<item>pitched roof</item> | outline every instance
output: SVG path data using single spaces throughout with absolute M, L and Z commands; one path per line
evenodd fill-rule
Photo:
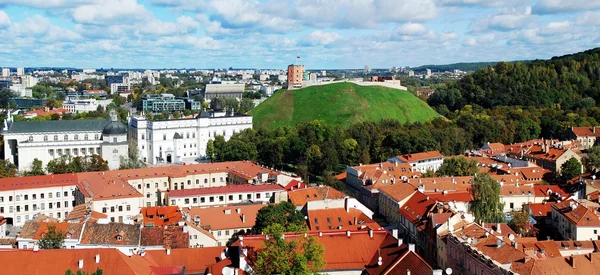
M 422 152 L 418 153 L 408 154 L 400 156 L 396 157 L 404 162 L 410 163 L 438 158 L 443 158 L 444 156 L 436 150 L 434 151 Z
M 297 189 L 309 188 L 310 186 L 302 182 L 295 179 L 293 179 L 284 187 L 286 191 L 291 191 Z
M 175 226 L 159 226 L 161 227 L 145 228 L 141 228 L 141 246 L 162 246 L 166 248 L 170 248 L 174 249 L 181 248 L 189 248 L 189 233 L 183 231 L 183 227 Z
M 473 176 L 462 176 L 460 177 L 442 177 L 428 178 L 408 179 L 406 182 L 416 187 L 422 186 L 423 192 L 463 191 L 471 191 L 472 185 L 474 178 Z
M 40 188 L 63 186 L 75 186 L 77 183 L 77 176 L 73 174 L 53 174 L 49 175 L 33 176 L 22 177 L 0 178 L 0 191 L 29 189 Z
M 257 192 L 264 192 L 268 191 L 271 192 L 284 191 L 283 187 L 277 184 L 263 184 L 259 185 L 251 184 L 241 184 L 237 185 L 230 185 L 219 187 L 210 187 L 206 188 L 170 190 L 169 193 L 169 197 L 177 197 L 200 196 L 222 194 L 240 193 Z
M 98 220 L 99 219 L 104 218 L 108 218 L 108 215 L 89 209 L 87 205 L 85 204 L 81 204 L 74 207 L 73 208 L 65 219 L 65 221 L 71 221 L 84 222 L 88 216 L 88 214 L 90 218 L 87 222 L 93 222 Z
M 378 188 L 380 192 L 385 194 L 397 202 L 399 202 L 407 198 L 413 194 L 415 192 L 416 192 L 417 188 L 410 184 L 398 183 L 400 184 L 384 185 Z
M 131 225 L 119 223 L 97 224 L 99 223 L 86 223 L 80 243 L 83 244 L 92 244 L 115 245 L 129 245 L 138 246 L 140 243 L 140 225 Z M 121 240 L 118 239 L 120 235 Z
M 541 203 L 528 203 L 527 205 L 529 208 L 532 215 L 536 217 L 545 217 L 549 216 L 549 215 L 552 210 L 552 206 L 557 202 L 545 202 Z
M 584 137 L 588 136 L 592 137 L 593 136 L 597 137 L 600 136 L 600 127 L 596 126 L 592 126 L 594 127 L 571 127 L 571 131 L 577 136 L 580 137 Z
M 160 206 L 156 207 L 145 207 L 141 209 L 140 213 L 142 214 L 145 227 L 146 226 L 150 226 L 159 227 L 165 225 L 176 225 L 182 218 L 182 214 L 178 206 Z
M 88 174 L 86 178 L 78 182 L 77 186 L 80 191 L 85 197 L 93 199 L 97 201 L 99 200 L 120 199 L 127 198 L 144 197 L 136 189 L 123 179 L 115 178 L 110 177 L 101 173 L 95 173 L 91 174 Z
M 73 132 L 102 131 L 108 122 L 106 119 L 98 119 L 96 120 L 61 120 L 39 121 L 17 121 L 13 122 L 8 130 L 8 133 L 32 133 L 57 132 L 55 133 Z
M 564 215 L 568 220 L 577 226 L 581 226 L 600 227 L 600 218 L 598 212 L 591 206 L 585 206 L 576 202 L 572 200 L 566 200 L 559 203 L 554 204 L 552 207 L 557 210 L 560 214 Z
M 570 150 L 568 149 L 562 148 L 557 148 L 553 146 L 546 146 L 548 147 L 545 152 L 542 147 L 542 145 L 534 145 L 524 154 L 532 158 L 554 162 L 566 152 Z
M 487 152 L 488 154 L 493 155 L 500 154 L 505 152 L 505 145 L 501 143 L 488 143 L 484 145 L 483 150 Z
M 186 274 L 204 273 L 209 266 L 216 264 L 219 260 L 221 253 L 225 251 L 227 247 L 206 247 L 204 248 L 195 248 L 175 249 L 171 249 L 169 255 L 163 250 L 147 250 L 142 258 L 154 262 L 160 266 L 185 266 Z
M 2 274 L 29 274 L 33 275 L 54 274 L 64 274 L 67 269 L 76 272 L 80 270 L 90 274 L 100 268 L 106 274 L 151 274 L 150 263 L 138 257 L 128 257 L 116 249 L 102 248 L 94 248 L 92 249 L 60 249 L 40 250 L 35 252 L 32 250 L 9 250 L 0 252 L 0 264 L 2 267 Z M 83 268 L 79 269 L 78 264 L 79 260 L 83 260 Z M 99 263 L 94 259 L 99 254 Z
M 48 226 L 54 226 L 57 231 L 61 231 L 65 233 L 65 239 L 79 239 L 83 225 L 84 224 L 61 222 L 62 223 L 48 222 L 41 222 L 29 221 L 24 224 L 22 229 L 19 235 L 19 238 L 26 239 L 40 240 L 48 231 Z
M 330 208 L 328 209 L 311 210 L 307 211 L 307 222 L 308 226 L 311 231 L 321 231 L 321 232 L 341 230 L 359 230 L 363 226 L 372 229 L 382 229 L 380 225 L 366 215 L 360 210 L 352 208 L 347 212 L 344 208 Z
M 362 180 L 365 187 L 370 189 L 377 188 L 383 184 L 389 184 L 402 181 L 405 179 L 421 176 L 421 172 L 413 170 L 410 164 L 406 163 L 401 163 L 383 162 L 381 163 L 366 165 L 355 166 L 351 168 L 358 172 L 358 177 Z
M 294 190 L 287 193 L 290 201 L 297 206 L 304 206 L 307 202 L 312 201 L 322 200 L 329 199 L 342 199 L 347 196 L 347 195 L 339 191 L 334 188 L 327 186 L 321 186 L 317 187 L 314 187 Z
M 326 232 L 319 236 L 319 233 L 315 232 L 308 233 L 308 235 L 313 237 L 324 246 L 324 257 L 325 265 L 320 272 L 335 271 L 364 270 L 376 254 L 379 248 L 383 248 L 393 242 L 397 244 L 397 240 L 391 236 L 387 230 L 372 230 L 373 237 L 369 237 L 369 231 L 352 231 L 349 238 L 346 231 Z M 231 246 L 240 246 L 257 249 L 261 247 L 265 239 L 265 235 L 254 235 L 250 236 L 243 236 Z M 302 238 L 304 234 L 285 234 L 285 240 L 297 238 Z M 389 253 L 391 257 L 387 257 L 383 260 L 391 263 L 395 254 Z
M 201 208 L 199 207 L 193 207 L 190 209 L 182 209 L 193 221 L 197 215 L 200 219 L 200 225 L 208 228 L 213 231 L 216 230 L 230 229 L 245 228 L 250 228 L 254 226 L 256 219 L 259 210 L 267 206 L 267 204 L 250 204 L 246 205 L 237 205 L 214 207 Z
M 384 275 L 389 274 L 406 274 L 408 270 L 413 274 L 425 275 L 432 274 L 432 267 L 419 255 L 413 251 L 409 251 L 408 247 L 404 244 L 398 247 L 398 241 L 393 238 L 386 238 L 382 243 L 380 251 L 373 256 L 366 266 L 363 274 L 380 274 Z M 382 258 L 380 266 L 378 263 L 380 256 Z

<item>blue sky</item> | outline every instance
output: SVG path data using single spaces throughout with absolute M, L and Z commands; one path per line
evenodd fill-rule
M 22 67 L 43 66 L 59 66 L 105 68 L 221 68 L 232 67 L 257 68 L 283 68 L 294 61 L 297 54 L 308 68 L 361 68 L 367 65 L 373 68 L 384 68 L 430 64 L 546 58 L 580 51 L 600 46 L 600 0 L 307 0 L 0 0 L 0 66 Z

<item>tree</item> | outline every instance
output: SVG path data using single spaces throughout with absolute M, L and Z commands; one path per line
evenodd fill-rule
M 51 120 L 60 120 L 60 115 L 56 113 L 52 113 L 51 116 Z
M 475 217 L 475 221 L 478 222 L 495 223 L 502 222 L 506 219 L 503 213 L 504 204 L 500 202 L 500 184 L 488 174 L 484 173 L 485 174 L 479 174 L 475 176 L 472 192 L 474 199 L 471 203 L 469 208 Z
M 70 269 L 65 272 L 65 275 L 88 275 L 89 273 L 79 270 L 75 273 L 70 270 Z M 98 268 L 90 275 L 103 275 L 103 273 L 102 269 Z
M 295 205 L 290 202 L 285 201 L 277 204 L 272 204 L 260 209 L 257 215 L 255 224 L 253 228 L 255 233 L 260 233 L 269 226 L 275 223 L 281 225 L 286 232 L 297 231 L 302 228 L 305 228 L 305 224 L 304 215 L 298 211 L 296 209 Z
M 520 211 L 510 211 L 510 215 L 512 218 L 508 225 L 511 229 L 521 236 L 526 237 L 534 237 L 537 235 L 538 231 L 530 221 L 530 213 L 524 209 Z
M 43 234 L 42 233 L 42 237 L 38 243 L 40 249 L 60 249 L 64 246 L 65 232 L 59 229 L 57 229 L 55 225 L 48 225 L 47 229 L 48 231 L 47 233 Z
M 478 170 L 477 162 L 473 160 L 469 160 L 463 156 L 458 156 L 460 157 L 445 158 L 442 165 L 441 165 L 436 174 L 439 176 L 472 176 L 479 171 Z
M 145 163 L 141 160 L 139 156 L 139 152 L 136 150 L 134 150 L 129 153 L 128 157 L 120 156 L 120 165 L 119 169 L 133 169 L 142 168 L 146 167 L 146 163 Z
M 213 160 L 215 156 L 215 151 L 214 142 L 212 139 L 207 142 L 206 152 L 206 156 L 207 154 L 208 159 L 212 161 Z
M 283 238 L 283 233 L 286 231 L 284 226 L 278 224 L 274 224 L 264 229 L 265 233 L 271 237 L 264 242 L 262 248 L 258 250 L 253 268 L 256 274 L 278 274 L 287 275 L 298 274 L 303 275 L 314 274 L 318 271 L 325 265 L 324 256 L 324 249 L 323 245 L 319 243 L 317 239 L 312 236 L 299 235 L 292 238 Z
M 181 118 L 181 113 L 179 111 L 175 111 L 173 114 L 173 117 L 176 119 Z
M 587 157 L 588 168 L 596 170 L 598 168 L 600 168 L 600 147 L 598 146 L 594 146 L 588 150 Z
M 57 174 L 87 172 L 104 171 L 109 170 L 108 162 L 98 155 L 95 154 L 90 156 L 81 156 L 73 157 L 69 155 L 64 155 L 58 158 L 52 160 L 47 163 L 46 169 L 48 173 Z
M 0 90 L 0 108 L 8 108 L 9 106 L 9 104 L 10 98 L 18 97 L 19 95 L 15 92 L 7 88 L 3 88 L 1 89 Z
M 188 109 L 186 109 L 183 111 L 183 115 L 187 117 L 188 116 L 192 115 L 192 111 Z
M 241 114 L 245 114 L 251 110 L 255 107 L 254 104 L 253 100 L 249 98 L 243 98 L 240 103 L 239 110 L 237 111 Z
M 45 174 L 42 161 L 36 158 L 33 161 L 30 169 L 25 171 L 23 174 L 26 176 L 30 176 L 43 175 Z
M 575 158 L 571 158 L 561 165 L 561 179 L 565 182 L 566 182 L 580 175 L 581 175 L 581 163 Z
M 17 169 L 16 165 L 15 165 L 9 161 L 2 159 L 0 159 L 0 178 L 16 177 Z

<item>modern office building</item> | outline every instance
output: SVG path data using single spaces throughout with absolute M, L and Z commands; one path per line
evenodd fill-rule
M 120 84 L 124 83 L 124 76 L 122 75 L 106 75 L 105 77 L 107 86 L 110 87 L 111 87 L 111 85 L 115 83 Z
M 177 111 L 181 111 L 185 110 L 185 101 L 181 99 L 176 98 L 173 94 L 159 94 L 157 95 L 145 95 L 142 101 L 142 110 L 148 112 L 159 113 L 165 111 L 172 112 Z

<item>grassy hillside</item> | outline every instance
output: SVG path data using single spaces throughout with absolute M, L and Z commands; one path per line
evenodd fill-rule
M 274 128 L 285 125 L 293 125 L 303 122 L 309 122 L 315 120 L 322 120 L 329 124 L 346 126 L 361 121 L 379 121 L 383 119 L 395 119 L 403 122 L 419 122 L 426 121 L 439 116 L 433 109 L 420 99 L 408 92 L 389 88 L 375 86 L 365 87 L 349 83 L 339 83 L 333 84 L 316 86 L 290 91 L 285 90 L 277 92 L 250 112 L 252 114 L 255 128 Z

